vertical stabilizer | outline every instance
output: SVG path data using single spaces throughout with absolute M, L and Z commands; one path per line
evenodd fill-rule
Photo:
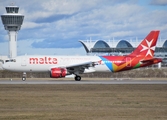
M 156 30 L 158 31 L 151 31 L 147 36 L 139 45 L 129 56 L 130 56 L 142 57 L 142 55 L 144 59 L 145 58 L 149 59 L 153 58 L 156 45 L 159 34 L 160 31 Z

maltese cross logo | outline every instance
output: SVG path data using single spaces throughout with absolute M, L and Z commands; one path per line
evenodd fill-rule
M 141 44 L 141 45 L 143 48 L 140 52 L 147 50 L 146 56 L 151 55 L 149 56 L 153 56 L 151 50 L 154 51 L 155 51 L 155 46 L 153 46 L 151 47 L 153 40 L 153 38 L 150 42 L 146 39 L 147 46 L 146 44 L 146 46 Z

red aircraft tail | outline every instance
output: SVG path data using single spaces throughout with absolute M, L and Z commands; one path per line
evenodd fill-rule
M 129 56 L 143 57 L 143 58 L 147 59 L 151 59 L 153 58 L 156 45 L 159 34 L 160 31 L 151 31 L 147 36 L 139 45 Z

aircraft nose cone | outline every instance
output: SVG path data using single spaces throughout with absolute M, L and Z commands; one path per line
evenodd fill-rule
M 7 70 L 8 68 L 6 64 L 3 64 L 2 67 L 4 70 Z
M 4 63 L 3 65 L 2 63 L 2 68 L 5 69 Z

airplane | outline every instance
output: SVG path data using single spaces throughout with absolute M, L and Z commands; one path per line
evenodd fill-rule
M 12 71 L 23 72 L 23 75 L 22 80 L 25 81 L 26 79 L 25 73 L 28 72 L 49 72 L 51 78 L 60 78 L 65 77 L 68 75 L 75 75 L 75 77 L 74 77 L 76 81 L 80 81 L 81 79 L 80 73 L 81 74 L 85 73 L 100 72 L 116 72 L 134 69 L 142 67 L 144 67 L 162 62 L 162 59 L 158 58 L 154 58 L 154 53 L 157 41 L 159 34 L 160 31 L 156 30 L 155 31 L 151 31 L 147 36 L 138 46 L 133 52 L 128 55 L 122 56 L 58 56 L 50 55 L 52 56 L 44 55 L 30 55 L 18 56 L 14 58 L 5 61 L 2 67 L 6 70 Z

